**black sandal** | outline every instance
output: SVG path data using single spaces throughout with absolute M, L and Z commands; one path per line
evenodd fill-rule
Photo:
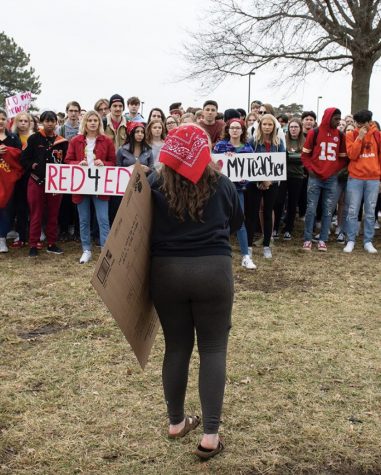
M 204 460 L 208 460 L 222 452 L 225 448 L 223 444 L 220 440 L 216 448 L 214 449 L 210 449 L 204 448 L 200 443 L 194 453 L 196 455 L 201 459 Z
M 175 434 L 168 434 L 168 438 L 172 439 L 181 438 L 188 434 L 191 430 L 195 429 L 200 423 L 200 417 L 196 415 L 194 416 L 186 416 L 185 419 L 185 424 L 182 430 L 179 432 Z

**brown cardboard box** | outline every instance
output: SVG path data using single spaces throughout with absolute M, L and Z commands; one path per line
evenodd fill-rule
M 158 318 L 152 302 L 149 296 L 150 238 L 152 215 L 151 189 L 141 167 L 138 163 L 135 167 L 107 240 L 97 263 L 91 282 L 116 321 L 132 348 L 142 368 L 146 365 L 159 325 Z

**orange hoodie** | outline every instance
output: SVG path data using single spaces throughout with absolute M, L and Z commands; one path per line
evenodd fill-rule
M 358 137 L 358 130 L 346 132 L 346 140 L 347 154 L 350 160 L 348 167 L 349 175 L 350 177 L 362 180 L 381 180 L 381 135 L 374 123 L 371 123 L 369 130 L 362 140 Z M 374 136 L 378 133 L 378 139 Z

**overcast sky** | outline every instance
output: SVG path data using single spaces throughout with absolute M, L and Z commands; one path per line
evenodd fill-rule
M 197 82 L 186 83 L 174 81 L 187 67 L 182 58 L 182 44 L 187 40 L 187 31 L 198 31 L 209 0 L 110 0 L 16 0 L 1 19 L 1 27 L 7 35 L 12 37 L 31 57 L 31 65 L 36 69 L 42 83 L 42 91 L 36 105 L 42 109 L 51 108 L 57 111 L 63 110 L 68 100 L 78 100 L 83 108 L 90 109 L 98 98 L 118 93 L 125 97 L 136 95 L 144 102 L 144 114 L 146 118 L 151 107 L 160 106 L 167 114 L 169 104 L 180 100 L 185 108 L 189 106 L 201 106 L 205 99 L 212 98 L 218 101 L 220 110 L 232 107 L 242 107 L 247 109 L 248 93 L 248 77 L 229 79 L 212 92 L 201 95 Z M 277 73 L 276 68 L 258 71 L 252 78 L 252 90 L 251 99 L 259 99 L 277 106 L 282 103 L 296 102 L 303 104 L 306 110 L 316 110 L 318 96 L 324 96 L 320 101 L 320 116 L 324 108 L 332 106 L 340 107 L 344 115 L 350 111 L 351 72 L 332 75 L 315 74 L 290 91 L 284 87 L 270 87 L 271 80 Z M 381 119 L 381 66 L 376 66 L 371 82 L 370 107 L 376 118 Z

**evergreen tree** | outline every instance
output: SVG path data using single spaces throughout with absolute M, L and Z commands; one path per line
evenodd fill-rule
M 21 92 L 31 91 L 35 96 L 40 93 L 41 84 L 39 78 L 36 74 L 34 68 L 29 66 L 30 59 L 30 55 L 26 53 L 21 47 L 17 45 L 13 38 L 9 38 L 4 32 L 0 32 L 0 106 L 4 107 L 6 98 Z

